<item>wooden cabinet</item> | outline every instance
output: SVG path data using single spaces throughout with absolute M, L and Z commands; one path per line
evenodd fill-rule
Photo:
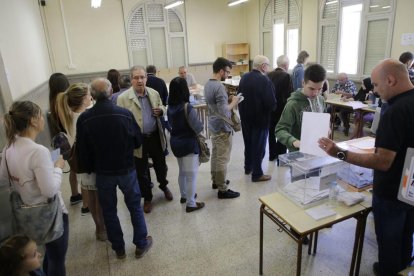
M 238 76 L 242 71 L 242 73 L 249 72 L 249 44 L 247 43 L 226 43 L 224 44 L 223 45 L 223 57 L 224 57 L 234 63 L 231 73 L 232 76 Z

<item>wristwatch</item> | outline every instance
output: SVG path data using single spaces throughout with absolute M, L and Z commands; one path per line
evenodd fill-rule
M 347 158 L 347 151 L 345 150 L 341 150 L 343 151 L 338 151 L 336 155 L 337 155 L 337 158 L 343 161 L 345 161 Z

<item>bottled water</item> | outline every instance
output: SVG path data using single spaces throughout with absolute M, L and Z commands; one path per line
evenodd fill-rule
M 329 202 L 330 206 L 335 207 L 338 205 L 338 199 L 339 189 L 337 185 L 336 181 L 334 181 L 330 183 L 329 198 Z

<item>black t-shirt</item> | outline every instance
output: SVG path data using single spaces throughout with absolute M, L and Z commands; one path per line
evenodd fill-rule
M 397 200 L 397 196 L 403 170 L 406 153 L 408 147 L 414 147 L 414 89 L 398 95 L 389 100 L 389 108 L 381 118 L 377 132 L 377 135 L 375 144 L 376 148 L 384 148 L 396 152 L 396 156 L 389 170 L 385 172 L 384 171 L 374 170 L 374 194 L 383 199 L 392 200 Z

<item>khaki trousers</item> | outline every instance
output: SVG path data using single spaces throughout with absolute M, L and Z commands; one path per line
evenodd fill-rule
M 221 132 L 215 133 L 211 132 L 212 150 L 211 161 L 211 177 L 212 183 L 217 185 L 219 191 L 227 191 L 228 188 L 226 182 L 227 166 L 230 160 L 230 157 L 232 145 L 232 132 Z

